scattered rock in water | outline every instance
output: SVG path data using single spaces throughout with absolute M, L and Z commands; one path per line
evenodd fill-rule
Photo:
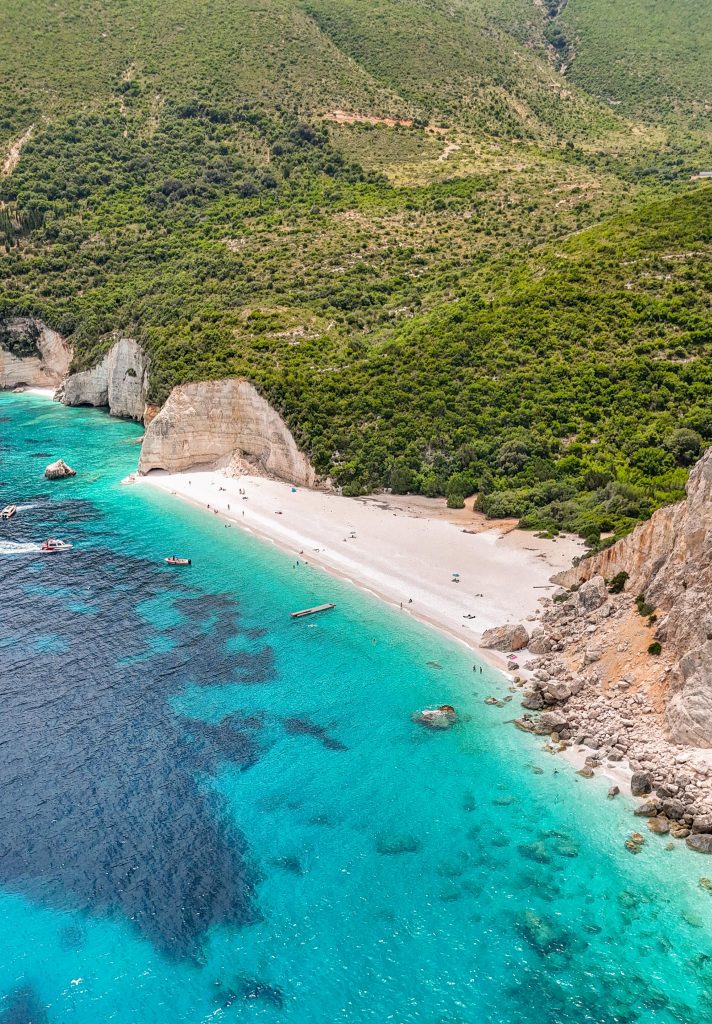
M 538 863 L 547 864 L 551 863 L 551 858 L 545 844 L 540 841 L 527 844 L 519 844 L 517 848 L 521 856 Z
M 518 651 L 526 647 L 529 641 L 529 635 L 525 627 L 521 624 L 497 626 L 496 627 L 485 630 L 480 641 L 480 647 L 488 649 L 494 649 L 506 652 Z
M 304 869 L 298 857 L 291 855 L 287 856 L 272 858 L 270 862 L 273 866 L 292 874 L 300 876 L 304 874 Z
M 638 832 L 633 832 L 625 842 L 625 846 L 631 853 L 636 854 L 640 852 L 646 838 Z
M 460 899 L 462 894 L 460 889 L 453 885 L 441 889 L 438 895 L 439 901 L 448 903 L 455 902 Z
M 700 877 L 699 882 L 700 886 L 708 891 L 712 892 L 712 880 L 706 877 Z
M 284 1002 L 283 992 L 276 986 L 269 984 L 258 979 L 244 978 L 239 980 L 236 986 L 237 995 L 243 1000 L 261 1000 L 277 1008 L 282 1009 Z
M 656 817 L 662 811 L 662 805 L 660 801 L 654 798 L 643 802 L 634 809 L 634 815 L 644 817 Z
M 494 798 L 492 802 L 494 806 L 511 806 L 515 802 L 515 798 L 511 795 L 507 794 L 502 795 Z
M 48 465 L 45 470 L 44 474 L 46 478 L 51 480 L 74 476 L 76 475 L 76 471 L 69 466 L 61 458 L 55 462 Z
M 499 848 L 504 848 L 510 845 L 510 837 L 505 832 L 499 831 L 488 834 L 488 840 L 490 845 Z
M 607 799 L 612 799 L 619 795 L 620 791 L 619 787 L 616 785 L 614 785 L 609 788 L 607 795 Z
M 461 877 L 469 865 L 470 859 L 470 855 L 465 851 L 459 851 L 454 858 L 442 862 L 436 866 L 436 872 L 440 877 L 453 879 Z
M 587 779 L 594 777 L 594 770 L 589 766 L 585 765 L 575 773 L 580 776 Z
M 650 831 L 656 834 L 662 835 L 670 833 L 670 823 L 668 818 L 664 815 L 659 815 L 648 819 L 647 826 Z
M 503 707 L 503 702 L 497 698 L 492 696 L 489 696 L 484 699 L 484 703 L 490 706 Z
M 420 850 L 421 844 L 417 837 L 407 834 L 383 834 L 377 837 L 376 844 L 376 849 L 379 854 L 386 855 L 397 855 L 409 853 L 415 853 Z
M 477 808 L 477 802 L 473 794 L 469 792 L 466 792 L 463 797 L 462 807 L 464 811 L 469 813 L 474 812 Z
M 553 844 L 553 851 L 558 856 L 570 859 L 578 857 L 579 853 L 578 849 L 572 841 L 566 837 L 562 837 L 555 840 Z
M 652 783 L 650 777 L 646 772 L 633 772 L 631 779 L 631 792 L 633 796 L 643 796 L 652 793 Z
M 570 947 L 572 940 L 571 935 L 554 918 L 541 916 L 529 909 L 516 917 L 516 927 L 528 944 L 540 954 L 545 955 L 555 952 L 563 952 Z
M 435 661 L 427 661 L 426 664 L 429 667 L 438 670 L 442 670 L 443 666 L 439 663 Z
M 696 833 L 688 836 L 685 841 L 689 848 L 698 852 L 706 854 L 712 854 L 712 834 L 706 833 Z
M 544 773 L 544 769 L 538 766 L 534 765 L 535 766 L 531 766 L 531 770 L 532 774 L 537 775 L 543 775 Z
M 670 824 L 670 833 L 674 839 L 686 839 L 690 834 L 690 829 L 686 826 L 673 820 Z
M 534 724 L 532 720 L 525 716 L 514 720 L 514 725 L 522 731 L 530 733 L 534 730 Z
M 412 720 L 416 723 L 434 730 L 445 730 L 450 728 L 457 723 L 457 714 L 454 708 L 450 705 L 445 704 L 433 709 L 426 709 L 413 713 Z

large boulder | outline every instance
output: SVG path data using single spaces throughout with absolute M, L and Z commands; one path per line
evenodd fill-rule
M 547 735 L 553 732 L 560 733 L 568 728 L 568 721 L 559 711 L 547 711 L 542 714 L 537 721 L 533 731 L 539 735 Z
M 604 578 L 598 574 L 589 580 L 581 585 L 577 593 L 576 598 L 579 609 L 584 613 L 592 612 L 602 606 L 608 598 L 608 593 Z
M 521 624 L 511 624 L 492 628 L 484 631 L 480 644 L 481 648 L 494 649 L 506 652 L 517 651 L 527 647 L 529 640 L 529 635 L 525 627 Z
M 76 471 L 73 469 L 61 459 L 48 465 L 45 470 L 44 474 L 46 478 L 51 480 L 74 476 L 76 475 Z
M 631 778 L 631 792 L 633 796 L 643 796 L 652 793 L 652 785 L 650 777 L 646 772 L 634 772 Z
M 712 854 L 712 834 L 704 833 L 690 835 L 686 839 L 686 843 L 689 848 L 701 853 Z

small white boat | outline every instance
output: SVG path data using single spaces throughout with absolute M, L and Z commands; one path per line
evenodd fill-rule
M 44 552 L 48 553 L 68 551 L 72 548 L 71 544 L 60 539 L 50 538 L 42 543 L 41 550 Z
M 166 558 L 165 557 L 165 562 L 170 565 L 177 566 L 188 566 L 192 564 L 191 559 L 187 558 L 182 558 L 175 556 L 171 556 Z
M 11 504 L 4 507 L 0 512 L 0 519 L 7 520 L 11 518 L 16 514 L 17 510 L 17 505 Z

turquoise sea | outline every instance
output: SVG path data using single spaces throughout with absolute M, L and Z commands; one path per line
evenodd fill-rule
M 584 780 L 510 725 L 516 703 L 497 709 L 482 703 L 488 694 L 507 695 L 507 682 L 487 667 L 474 673 L 472 654 L 343 583 L 169 496 L 119 483 L 137 464 L 140 428 L 93 410 L 63 408 L 38 396 L 0 394 L 0 505 L 15 500 L 21 513 L 0 529 L 0 1021 L 6 1024 L 246 1021 L 340 1024 L 583 1024 L 712 1022 L 712 894 L 698 885 L 712 863 L 650 834 L 638 857 L 624 850 L 624 838 L 642 824 L 624 800 L 607 801 L 605 779 Z M 456 705 L 463 719 L 451 732 L 429 733 L 410 721 L 413 709 L 442 701 Z M 51 483 L 42 478 L 45 465 L 59 456 L 76 467 L 77 478 Z M 338 608 L 320 618 L 291 621 L 288 611 L 329 600 Z M 42 556 L 37 541 L 57 535 L 75 544 L 70 554 Z M 173 552 L 190 554 L 192 567 L 173 571 L 162 559 Z

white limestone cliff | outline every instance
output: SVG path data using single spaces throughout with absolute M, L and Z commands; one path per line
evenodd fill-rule
M 68 371 L 72 356 L 71 348 L 57 332 L 31 317 L 13 317 L 0 322 L 0 389 L 9 389 L 22 385 L 45 388 L 57 387 Z
M 313 486 L 318 483 L 318 478 L 308 459 L 299 449 L 284 420 L 247 380 L 237 378 L 182 385 L 174 389 L 163 407 L 147 427 L 140 458 L 139 470 L 142 474 L 158 468 L 174 473 L 197 465 L 232 466 L 243 457 L 247 458 L 250 468 L 302 486 Z
M 108 408 L 111 415 L 140 421 L 144 419 L 148 373 L 148 360 L 141 346 L 134 339 L 120 338 L 112 346 L 100 362 L 91 369 L 72 374 L 66 378 L 62 390 L 58 396 L 63 403 L 71 406 L 88 405 Z

